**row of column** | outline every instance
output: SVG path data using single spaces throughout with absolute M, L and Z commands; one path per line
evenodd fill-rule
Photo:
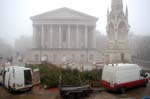
M 44 27 L 46 25 L 42 25 L 38 26 L 41 28 L 41 31 L 38 31 L 39 29 L 38 30 L 36 25 L 33 25 L 33 38 L 34 44 L 35 46 L 33 47 L 37 48 L 37 43 L 40 43 L 38 42 L 37 41 L 37 39 L 41 41 L 39 42 L 42 44 L 40 44 L 43 49 L 45 44 L 46 43 L 48 43 L 47 46 L 48 44 L 47 48 L 54 48 L 53 45 L 54 43 L 52 42 L 58 42 L 54 40 L 56 39 L 52 37 L 54 37 L 54 35 L 53 26 L 51 25 L 47 25 L 51 28 L 47 29 L 50 30 L 46 32 L 48 32 L 46 36 L 45 34 Z M 71 48 L 71 35 L 72 37 L 71 32 L 71 25 L 66 26 L 68 27 L 67 30 L 67 48 Z M 79 29 L 79 25 L 76 25 L 76 47 L 74 48 L 80 48 L 80 42 L 81 44 L 80 40 Z M 58 48 L 62 48 L 62 28 L 61 26 L 63 25 L 58 25 L 59 27 L 59 31 L 58 29 L 59 33 L 59 35 L 58 46 L 59 44 Z M 88 26 L 85 26 L 85 28 L 84 33 L 85 31 L 84 40 L 85 48 L 89 47 L 87 46 L 88 44 L 87 45 L 88 41 Z M 93 32 L 93 39 L 91 39 L 93 43 L 93 47 L 95 48 L 96 47 L 96 43 L 95 39 L 96 39 L 95 35 L 96 35 L 94 31 Z M 49 42 L 45 42 L 44 37 L 47 36 L 48 36 L 48 41 Z M 40 35 L 40 37 L 39 39 L 37 35 Z M 38 34 L 39 33 L 41 34 Z

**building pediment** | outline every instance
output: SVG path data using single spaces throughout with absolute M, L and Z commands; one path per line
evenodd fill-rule
M 74 10 L 64 7 L 65 8 L 60 8 L 55 10 L 44 13 L 31 17 L 32 20 L 53 20 L 57 19 L 55 20 L 64 19 L 79 20 L 91 20 L 96 21 L 99 19 L 93 16 L 88 15 Z

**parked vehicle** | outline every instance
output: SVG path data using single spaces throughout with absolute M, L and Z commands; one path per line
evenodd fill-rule
M 4 71 L 2 75 L 3 75 L 3 85 L 8 89 L 9 89 L 10 92 L 20 91 L 29 90 L 31 89 L 33 85 L 32 82 L 32 70 L 29 68 L 22 67 L 18 66 L 8 66 L 4 68 Z
M 148 74 L 145 73 L 138 65 L 134 64 L 118 64 L 112 65 L 114 64 L 110 64 L 105 66 L 104 67 L 102 75 L 102 80 L 101 82 L 103 87 L 104 87 L 109 90 L 114 91 L 119 91 L 123 93 L 125 92 L 125 89 L 136 87 L 142 85 L 146 86 L 146 85 L 148 82 Z
M 90 85 L 85 85 L 77 86 L 73 86 L 65 85 L 67 86 L 62 85 L 64 86 L 59 86 L 60 94 L 61 97 L 65 99 L 79 99 L 77 98 L 81 97 L 79 98 L 84 97 L 89 94 L 93 92 L 93 90 Z
M 3 75 L 2 75 L 4 71 L 4 67 L 0 66 L 0 84 L 4 83 L 3 82 Z

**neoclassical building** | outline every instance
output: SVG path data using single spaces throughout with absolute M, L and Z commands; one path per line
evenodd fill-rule
M 129 62 L 131 61 L 131 57 L 129 48 L 128 43 L 128 32 L 130 27 L 128 23 L 128 9 L 126 6 L 126 10 L 124 14 L 123 8 L 123 4 L 122 0 L 112 0 L 111 5 L 111 11 L 108 10 L 107 13 L 107 24 L 106 28 L 108 39 L 108 45 L 105 52 L 105 56 L 106 62 L 112 63 L 121 62 Z
M 70 62 L 93 62 L 95 59 L 97 54 L 96 49 L 96 31 L 95 33 L 96 23 L 98 19 L 98 18 L 79 12 L 65 7 L 63 8 L 58 9 L 48 12 L 44 13 L 31 17 L 31 19 L 33 22 L 33 48 L 29 51 L 27 53 L 24 59 L 25 62 L 46 60 L 53 63 Z

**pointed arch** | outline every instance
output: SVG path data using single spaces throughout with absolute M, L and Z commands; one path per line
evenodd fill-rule
M 124 21 L 120 21 L 118 25 L 119 30 L 120 29 L 127 28 L 126 23 Z
M 113 22 L 110 22 L 109 25 L 109 29 L 114 29 L 114 25 Z

